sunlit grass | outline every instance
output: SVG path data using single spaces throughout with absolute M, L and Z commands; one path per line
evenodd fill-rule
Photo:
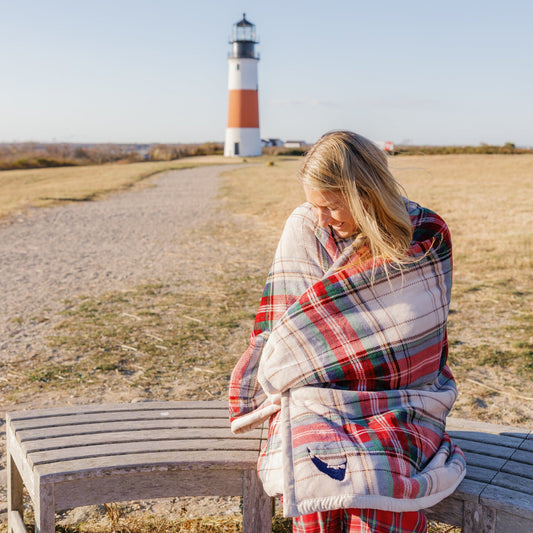
M 441 214 L 450 226 L 454 250 L 454 281 L 449 329 L 451 348 L 450 363 L 458 380 L 461 394 L 454 413 L 459 416 L 511 423 L 526 423 L 533 419 L 533 402 L 512 401 L 513 397 L 533 396 L 530 392 L 533 373 L 533 245 L 533 210 L 531 204 L 533 181 L 533 156 L 471 155 L 442 156 L 389 157 L 390 168 L 406 191 L 408 197 Z M 224 193 L 228 208 L 251 216 L 271 230 L 264 232 L 263 238 L 279 237 L 286 215 L 304 198 L 296 176 L 300 159 L 294 158 L 250 169 L 238 169 L 229 175 Z M 471 383 L 464 387 L 467 378 L 502 391 L 500 395 L 490 391 L 491 400 L 482 408 L 471 409 L 469 398 L 488 391 Z

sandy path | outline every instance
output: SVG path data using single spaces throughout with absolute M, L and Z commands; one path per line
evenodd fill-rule
M 101 201 L 76 203 L 52 208 L 32 210 L 29 214 L 0 225 L 0 362 L 12 358 L 25 358 L 46 349 L 42 333 L 54 325 L 48 319 L 64 307 L 65 299 L 77 295 L 95 294 L 106 290 L 126 288 L 145 280 L 165 278 L 166 273 L 187 270 L 187 279 L 194 278 L 189 250 L 183 248 L 183 238 L 190 229 L 215 219 L 215 198 L 218 191 L 218 176 L 223 167 L 203 167 L 192 169 L 171 171 L 154 179 L 154 187 L 113 195 Z M 209 250 L 194 249 L 195 260 L 202 262 L 202 254 Z

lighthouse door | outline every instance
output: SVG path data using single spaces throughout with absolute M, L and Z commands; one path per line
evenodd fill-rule
M 234 144 L 234 155 L 239 155 L 239 143 L 237 142 L 235 143 Z

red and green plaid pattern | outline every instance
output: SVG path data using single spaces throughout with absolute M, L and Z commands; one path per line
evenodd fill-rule
M 452 262 L 450 236 L 444 221 L 434 213 L 413 203 L 407 204 L 415 231 L 410 253 L 413 261 L 400 269 L 363 259 L 366 249 L 354 251 L 348 241 L 339 246 L 328 231 L 317 227 L 310 205 L 301 206 L 289 218 L 280 241 L 256 319 L 251 344 L 235 368 L 230 382 L 230 410 L 234 432 L 247 430 L 273 415 L 267 444 L 259 460 L 259 471 L 267 493 L 284 493 L 284 512 L 291 516 L 338 508 L 376 508 L 395 511 L 413 511 L 432 505 L 453 491 L 464 475 L 465 465 L 461 451 L 450 443 L 444 431 L 445 418 L 457 395 L 454 380 L 446 364 L 447 354 L 446 325 L 451 289 Z
M 293 533 L 412 533 L 425 533 L 427 529 L 427 518 L 420 512 L 396 513 L 374 509 L 343 509 L 331 511 L 319 512 L 293 518 Z

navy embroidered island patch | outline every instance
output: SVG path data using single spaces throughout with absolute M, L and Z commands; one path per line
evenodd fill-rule
M 319 471 L 338 481 L 344 480 L 346 472 L 347 459 L 345 455 L 340 464 L 338 460 L 334 462 L 339 464 L 329 464 L 319 458 L 308 448 L 307 450 L 312 461 Z

